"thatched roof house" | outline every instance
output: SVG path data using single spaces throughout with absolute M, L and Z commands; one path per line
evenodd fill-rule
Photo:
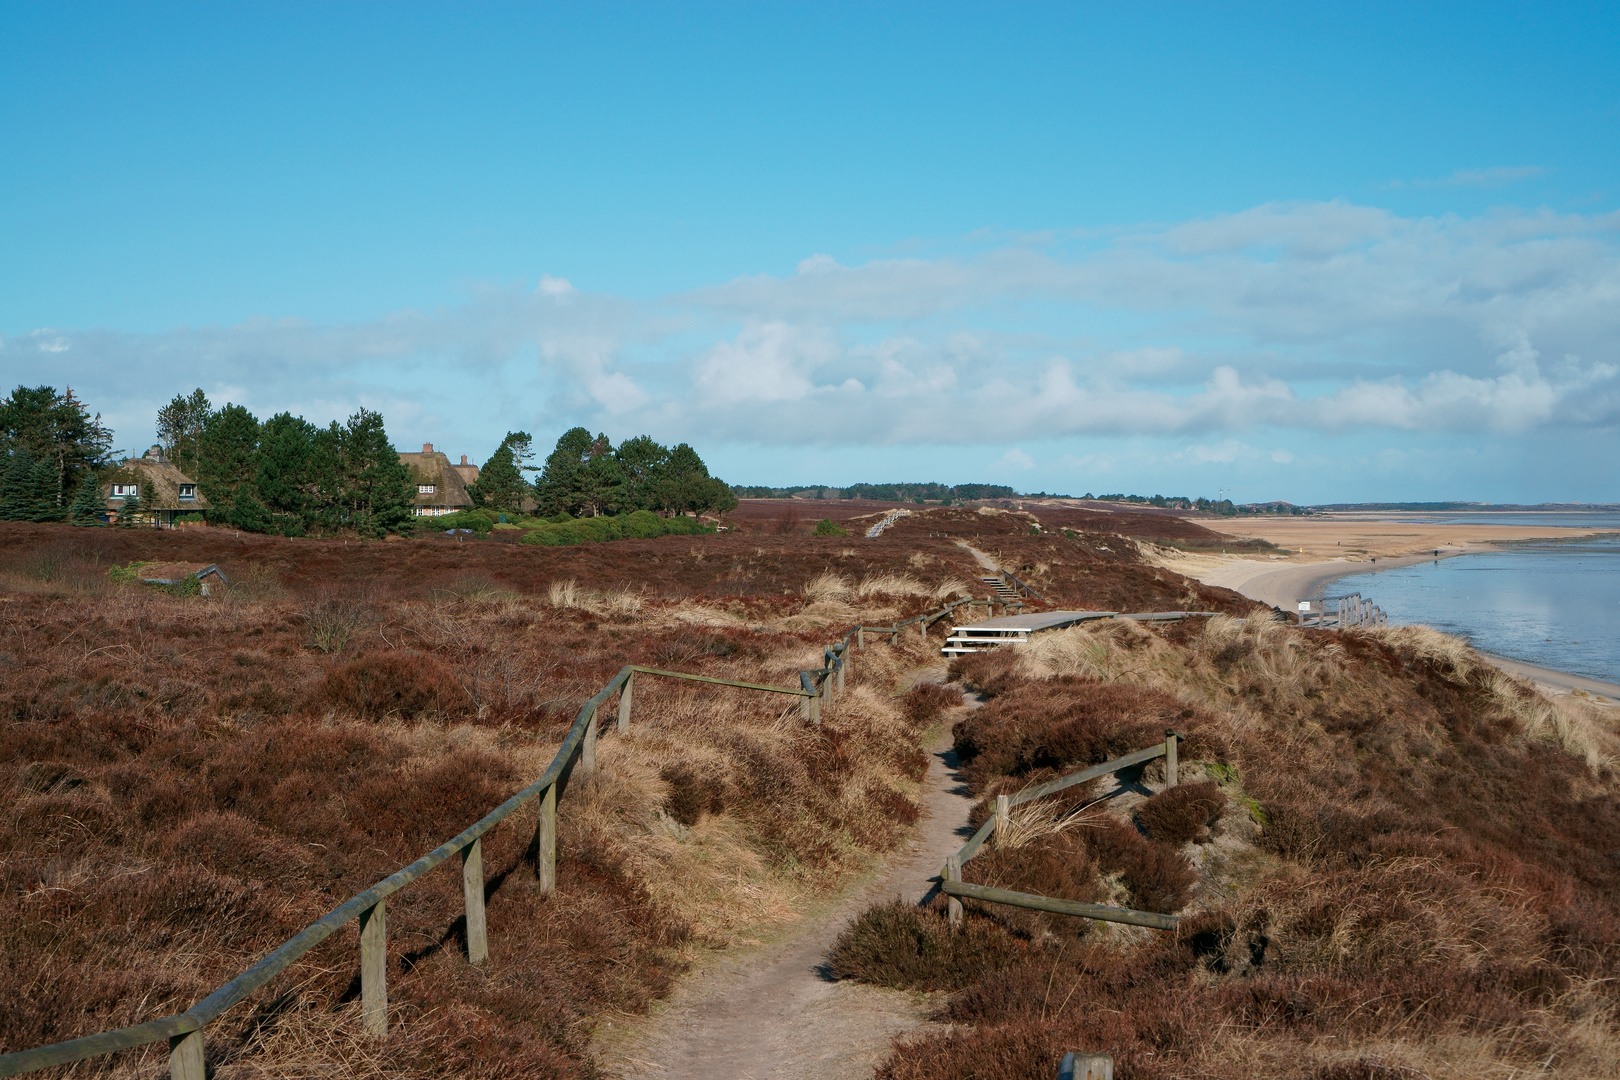
M 213 508 L 194 480 L 181 472 L 170 463 L 159 446 L 153 446 L 143 457 L 127 459 L 103 478 L 102 491 L 104 504 L 112 516 L 124 514 L 126 505 L 135 504 L 134 518 L 137 523 L 158 526 L 172 525 L 178 514 L 205 513 Z
M 436 516 L 473 508 L 473 502 L 466 489 L 466 484 L 458 467 L 453 465 L 446 454 L 435 451 L 431 443 L 426 443 L 421 453 L 400 452 L 399 458 L 409 469 L 417 489 L 414 512 L 418 516 Z
M 477 465 L 469 462 L 467 455 L 461 455 L 460 464 L 452 466 L 461 477 L 465 485 L 475 484 L 478 479 L 480 471 Z

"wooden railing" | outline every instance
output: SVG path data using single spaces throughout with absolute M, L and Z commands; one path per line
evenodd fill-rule
M 330 911 L 184 1013 L 32 1049 L 0 1055 L 0 1077 L 17 1075 L 168 1040 L 171 1080 L 205 1080 L 204 1029 L 348 923 L 358 921 L 360 931 L 361 1017 L 366 1032 L 381 1037 L 387 1028 L 386 946 L 386 899 L 458 854 L 461 862 L 468 961 L 483 964 L 489 956 L 481 841 L 494 827 L 531 802 L 539 803 L 535 823 L 536 877 L 542 893 L 555 891 L 557 805 L 571 777 L 595 772 L 599 709 L 617 694 L 617 730 L 628 733 L 637 677 L 669 678 L 797 697 L 806 722 L 820 723 L 823 704 L 843 690 L 851 643 L 862 649 L 866 633 L 886 634 L 896 645 L 904 628 L 917 624 L 926 638 L 928 625 L 963 605 L 989 602 L 970 598 L 884 627 L 856 626 L 823 651 L 823 668 L 801 672 L 798 687 L 779 687 L 627 664 L 600 691 L 583 704 L 553 760 L 540 777 L 453 838 Z
M 983 845 L 995 834 L 1005 835 L 1011 824 L 1011 808 L 1163 756 L 1166 760 L 1166 788 L 1176 786 L 1178 779 L 1177 745 L 1183 736 L 1167 730 L 1165 742 L 1052 780 L 1012 795 L 998 795 L 993 812 L 957 853 L 949 856 L 941 874 L 941 889 L 948 897 L 948 920 L 952 927 L 960 926 L 963 916 L 961 898 L 1173 931 L 1180 924 L 1177 916 L 1021 893 L 963 882 L 962 867 L 978 854 Z

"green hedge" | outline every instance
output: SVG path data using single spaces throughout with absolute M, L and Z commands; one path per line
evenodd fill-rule
M 664 518 L 645 510 L 640 510 L 628 515 L 582 518 L 542 524 L 527 530 L 520 542 L 526 544 L 556 546 L 627 539 L 653 538 L 666 535 L 690 535 L 712 533 L 714 528 L 692 518 L 681 516 Z

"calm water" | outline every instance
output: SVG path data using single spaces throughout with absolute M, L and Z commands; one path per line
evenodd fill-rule
M 1387 612 L 1392 623 L 1423 622 L 1470 639 L 1480 649 L 1533 664 L 1620 683 L 1620 539 L 1603 539 L 1515 545 L 1511 550 L 1461 556 L 1379 572 L 1346 577 L 1327 584 L 1324 595 L 1330 598 L 1358 592 Z

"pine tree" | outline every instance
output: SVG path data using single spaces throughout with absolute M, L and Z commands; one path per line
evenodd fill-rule
M 334 420 L 323 439 L 317 442 L 318 451 L 329 446 L 335 458 L 328 473 L 325 463 L 317 460 L 317 469 L 324 473 L 339 521 L 357 530 L 361 535 L 374 537 L 402 529 L 411 519 L 415 488 L 408 469 L 389 442 L 380 414 L 362 408 L 340 427 Z
M 98 478 L 92 474 L 87 474 L 81 482 L 69 510 L 68 518 L 71 524 L 81 526 L 100 526 L 105 524 L 103 517 L 105 506 L 101 493 L 101 485 Z
M 502 511 L 519 511 L 532 490 L 522 474 L 523 461 L 528 457 L 532 438 L 527 432 L 510 432 L 495 452 L 480 470 L 479 479 L 468 488 L 476 505 Z
M 615 513 L 618 509 L 624 484 L 623 472 L 613 453 L 612 443 L 600 433 L 593 442 L 586 460 L 576 474 L 574 501 L 577 509 L 573 512 L 590 516 Z
M 305 419 L 283 412 L 262 423 L 257 470 L 253 485 L 255 494 L 269 513 L 274 530 L 289 534 L 301 534 L 314 523 L 316 515 L 316 488 L 312 462 L 317 429 Z
M 690 513 L 694 514 L 721 512 L 736 508 L 737 500 L 729 486 L 710 475 L 704 462 L 688 444 L 681 443 L 671 451 L 664 477 L 658 488 L 660 505 L 664 508 L 676 513 Z
M 261 426 L 255 417 L 244 407 L 228 403 L 225 407 L 209 416 L 199 437 L 200 470 L 194 475 L 204 494 L 218 506 L 226 506 L 233 502 L 239 488 L 254 481 L 257 476 Z
M 127 497 L 117 511 L 117 525 L 131 527 L 137 524 L 136 517 L 143 509 L 140 497 L 138 493 Z
M 578 495 L 580 470 L 589 458 L 594 441 L 587 428 L 577 427 L 563 434 L 558 440 L 555 448 L 548 457 L 534 488 L 538 512 L 544 516 L 552 516 L 561 513 L 576 515 L 580 505 Z
M 624 441 L 614 453 L 625 480 L 619 502 L 625 510 L 659 510 L 658 485 L 664 480 L 671 451 L 646 435 Z
M 70 498 L 87 471 L 92 472 L 106 464 L 112 437 L 97 413 L 94 418 L 69 388 L 62 394 L 47 386 L 29 388 L 18 386 L 0 405 L 0 451 L 9 459 L 19 451 L 28 453 L 30 468 L 47 463 L 28 484 L 35 489 L 29 516 L 52 521 L 65 516 Z
M 196 478 L 201 470 L 201 444 L 203 433 L 213 413 L 210 401 L 199 387 L 189 396 L 177 395 L 170 403 L 159 410 L 157 417 L 157 432 L 166 457 L 184 474 Z
M 29 520 L 32 514 L 32 493 L 35 459 L 26 447 L 16 447 L 7 457 L 3 474 L 0 478 L 0 520 L 15 521 Z

